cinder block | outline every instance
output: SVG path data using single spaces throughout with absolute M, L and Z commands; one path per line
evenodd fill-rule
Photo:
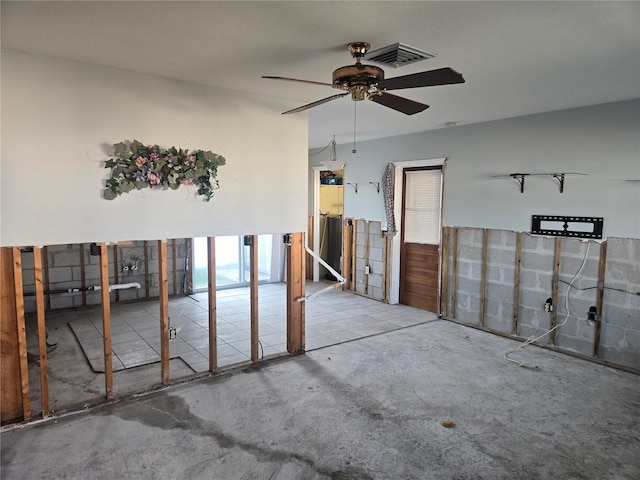
M 384 275 L 384 262 L 374 261 L 370 263 L 370 270 L 371 272 L 379 274 Z
M 383 261 L 383 252 L 382 248 L 370 248 L 369 251 L 369 260 L 379 261 Z
M 381 288 L 374 286 L 369 285 L 368 292 L 368 294 L 374 298 L 382 300 L 384 299 L 384 296 L 382 288 Z
M 360 236 L 360 234 L 365 234 L 366 228 L 366 224 L 365 220 L 360 219 L 356 221 L 356 231 L 359 235 L 357 236 Z
M 65 249 L 64 251 L 50 252 L 51 256 L 51 261 L 49 265 L 51 267 L 56 267 L 69 266 L 76 265 L 80 263 L 80 255 L 79 250 L 73 249 Z
M 357 245 L 356 248 L 355 256 L 359 258 L 364 258 L 365 256 L 365 249 L 364 245 Z
M 385 242 L 384 237 L 381 236 L 381 233 L 371 233 L 370 236 L 370 246 L 380 249 L 384 249 L 384 244 Z
M 64 282 L 68 282 L 72 281 L 72 271 L 71 267 L 66 266 L 62 267 L 49 268 L 49 280 L 50 284 L 55 283 Z
M 369 286 L 372 286 L 382 288 L 383 284 L 382 280 L 382 276 L 378 274 L 371 274 L 367 277 L 369 277 L 368 282 Z

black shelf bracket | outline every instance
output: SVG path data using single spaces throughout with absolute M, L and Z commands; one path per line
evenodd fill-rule
M 353 187 L 354 188 L 356 195 L 358 192 L 358 183 L 347 183 L 347 185 L 349 185 Z
M 529 175 L 530 174 L 522 173 L 513 173 L 509 175 L 516 180 L 517 180 L 520 186 L 520 193 L 523 193 L 524 191 L 525 177 Z
M 378 194 L 380 193 L 380 183 L 378 182 L 367 182 L 370 184 L 374 186 L 375 187 Z
M 564 186 L 565 174 L 564 173 L 560 173 L 558 174 L 552 174 L 553 177 L 557 180 L 558 180 L 559 184 L 560 193 L 563 193 Z

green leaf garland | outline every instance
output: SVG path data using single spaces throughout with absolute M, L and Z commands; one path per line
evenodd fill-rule
M 197 195 L 202 196 L 204 201 L 209 201 L 219 187 L 217 176 L 218 167 L 225 164 L 225 158 L 210 151 L 196 150 L 189 151 L 172 147 L 168 149 L 161 149 L 158 145 L 146 146 L 134 139 L 128 146 L 124 141 L 113 145 L 115 158 L 105 161 L 105 168 L 111 169 L 111 177 L 105 182 L 104 199 L 113 200 L 118 196 L 133 190 L 139 190 L 144 188 L 169 189 L 176 189 L 183 185 L 194 185 L 197 190 Z

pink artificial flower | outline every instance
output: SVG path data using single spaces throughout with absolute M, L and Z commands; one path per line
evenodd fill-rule
M 185 179 L 183 183 L 186 185 L 188 185 L 192 184 L 192 179 L 190 178 L 186 178 L 188 179 Z
M 186 158 L 185 163 L 190 163 L 194 161 L 194 159 L 193 155 L 189 154 Z
M 141 156 L 139 156 L 135 161 L 136 166 L 139 167 L 140 167 L 146 163 L 146 159 Z
M 150 157 L 151 160 L 154 161 L 160 158 L 157 152 L 151 152 Z
M 151 185 L 159 185 L 161 182 L 160 176 L 153 172 L 149 172 L 147 176 L 148 180 Z

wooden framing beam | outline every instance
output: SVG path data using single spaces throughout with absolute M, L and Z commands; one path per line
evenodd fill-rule
M 515 335 L 517 334 L 518 321 L 519 315 L 519 302 L 520 288 L 521 268 L 522 256 L 523 234 L 522 232 L 517 232 L 515 258 L 514 279 L 513 302 L 511 333 Z
M 370 267 L 369 263 L 370 247 L 370 222 L 367 220 L 365 220 L 365 253 L 364 251 L 365 257 L 364 261 L 365 267 L 365 271 L 363 276 L 363 280 L 364 286 L 363 284 L 364 293 L 368 295 L 369 293 L 368 288 Z
M 352 251 L 352 245 L 353 223 L 351 219 L 345 218 L 343 219 L 342 234 L 342 246 L 341 267 L 342 271 L 340 272 L 345 279 L 345 283 L 342 287 L 344 291 L 351 289 L 351 265 L 353 252 Z
M 45 299 L 46 309 L 51 310 L 51 298 L 49 293 L 50 291 L 49 268 L 49 264 L 48 247 L 44 245 L 43 250 L 43 265 L 44 281 Z
M 290 242 L 287 243 L 287 351 L 290 353 L 304 351 L 305 347 L 305 315 L 304 302 L 298 300 L 304 298 L 305 292 L 304 274 L 305 270 L 304 265 L 304 242 L 302 233 L 294 233 L 290 235 Z
M 86 306 L 87 295 L 86 286 L 86 278 L 85 251 L 85 247 L 84 243 L 80 243 L 79 247 L 80 253 L 80 264 L 81 286 L 81 291 L 82 305 Z
M 598 284 L 596 300 L 596 315 L 600 318 L 596 318 L 594 334 L 593 357 L 599 358 L 599 351 L 601 330 L 601 326 L 603 315 L 603 305 L 604 289 L 606 268 L 607 246 L 607 242 L 605 239 L 600 246 L 600 253 L 598 275 Z
M 167 260 L 167 240 L 159 240 L 158 245 L 159 255 L 158 253 L 159 271 L 159 297 L 160 319 L 161 350 L 160 354 L 161 360 L 161 381 L 163 385 L 169 384 L 170 378 L 169 351 L 169 325 L 168 302 L 168 283 Z
M 489 230 L 485 228 L 483 230 L 482 252 L 481 269 L 481 283 L 480 287 L 479 310 L 479 322 L 481 326 L 484 326 L 485 314 L 486 292 L 487 282 L 487 272 L 488 250 L 488 238 Z
M 47 359 L 47 345 L 46 341 L 47 337 L 45 318 L 45 308 L 42 261 L 42 249 L 34 245 L 33 250 L 34 276 L 38 332 L 39 358 L 40 375 L 41 397 L 41 408 L 43 417 L 48 416 L 50 412 L 49 401 L 48 374 Z M 84 250 L 81 249 L 82 258 L 84 258 Z M 83 277 L 83 290 L 85 287 Z
M 452 271 L 451 294 L 451 314 L 454 319 L 456 318 L 457 287 L 458 265 L 458 257 L 459 235 L 459 231 L 458 227 L 454 227 L 453 232 L 453 242 L 452 265 Z
M 177 286 L 178 288 L 177 271 L 177 242 L 175 238 L 172 241 L 172 269 L 173 291 L 173 295 L 177 295 L 178 291 Z
M 150 287 L 149 264 L 149 258 L 148 245 L 148 241 L 144 240 L 144 264 L 145 274 L 144 272 L 145 278 L 145 298 L 149 298 L 150 294 Z
M 113 254 L 114 258 L 113 260 L 114 280 L 114 284 L 119 284 L 119 277 L 120 267 L 118 259 L 118 244 L 113 242 Z M 118 302 L 120 297 L 118 288 L 115 291 L 115 301 Z
M 250 265 L 250 324 L 251 346 L 251 361 L 255 362 L 259 360 L 259 304 L 258 293 L 259 287 L 258 280 L 259 276 L 258 267 L 258 235 L 245 236 L 245 245 L 247 244 L 246 240 L 250 239 L 249 247 Z M 302 274 L 305 274 L 304 269 Z M 304 247 L 303 254 L 304 256 Z
M 215 246 L 215 237 L 207 237 L 208 263 L 208 312 L 209 316 L 208 320 L 209 328 L 209 371 L 216 372 L 218 368 L 217 361 L 217 300 L 216 269 Z
M 442 316 L 448 314 L 447 302 L 448 298 L 449 274 L 449 260 L 450 238 L 450 227 L 443 227 L 442 232 L 441 245 L 442 243 L 441 254 L 441 262 L 440 273 L 441 277 L 440 284 L 441 286 L 439 308 L 439 315 Z
M 351 260 L 351 267 L 350 271 L 351 275 L 350 282 L 350 290 L 355 293 L 356 289 L 356 267 L 357 237 L 357 219 L 352 218 L 352 242 L 351 249 L 352 253 Z
M 111 334 L 110 302 L 109 281 L 108 254 L 107 244 L 102 243 L 100 245 L 100 266 L 101 288 L 102 311 L 103 341 L 105 377 L 105 394 L 107 399 L 114 399 L 113 382 L 113 372 L 112 357 Z
M 557 324 L 557 309 L 558 299 L 559 279 L 559 275 L 561 259 L 561 247 L 562 241 L 561 237 L 556 237 L 555 240 L 553 273 L 552 282 L 552 301 L 553 309 L 550 315 L 550 329 L 552 329 L 549 335 L 549 343 L 556 345 L 556 333 L 555 328 Z
M 24 420 L 29 420 L 31 416 L 30 397 L 28 371 L 26 336 L 26 330 L 24 312 L 23 280 L 22 273 L 21 252 L 19 247 L 12 247 L 12 253 L 14 280 L 14 295 L 16 316 L 18 339 L 18 347 L 20 371 L 20 376 L 23 416 Z

